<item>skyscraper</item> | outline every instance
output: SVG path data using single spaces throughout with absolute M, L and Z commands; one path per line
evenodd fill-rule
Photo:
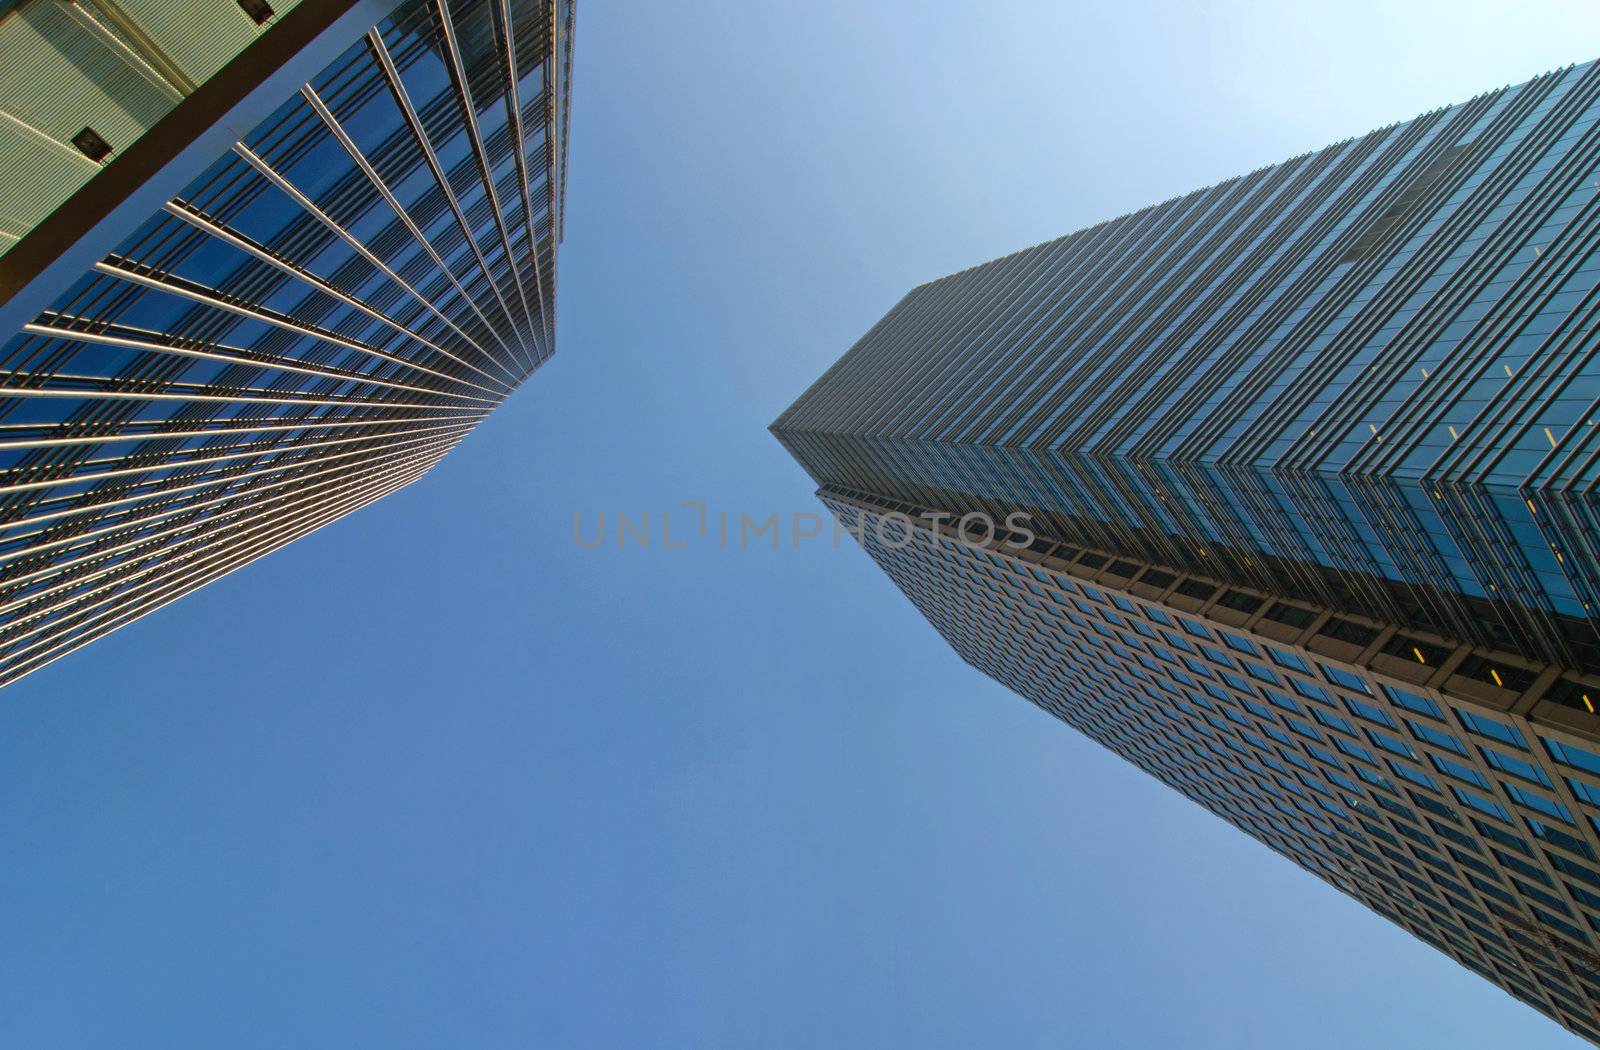
M 574 12 L 572 0 L 27 0 L 0 3 L 0 659 L 1 685 L 422 476 L 554 351 L 556 247 L 562 235 Z
M 774 423 L 772 430 L 819 484 L 821 497 L 964 659 L 1583 1036 L 1600 1043 L 1600 589 L 1596 483 L 1600 476 L 1600 64 L 1568 68 L 1157 205 L 913 289 Z

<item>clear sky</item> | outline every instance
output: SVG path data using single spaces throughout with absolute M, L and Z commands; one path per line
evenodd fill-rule
M 1436 1047 L 1541 1050 L 1581 1045 L 1536 1013 L 963 665 L 858 549 L 814 541 L 798 549 L 580 549 L 572 515 L 659 514 L 687 499 L 757 516 L 818 510 L 806 478 L 763 428 L 912 285 L 1131 209 L 1600 52 L 1600 15 L 1591 3 L 1112 3 L 722 0 L 682 3 L 580 2 L 567 237 L 561 253 L 559 355 L 428 479 L 7 689 L 0 704 L 0 1045 L 51 1048 L 505 1048 Z

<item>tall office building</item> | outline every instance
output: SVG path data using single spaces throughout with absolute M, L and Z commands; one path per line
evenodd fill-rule
M 0 684 L 11 680 L 422 476 L 553 352 L 556 248 L 562 234 L 574 11 L 569 0 L 0 0 Z
M 772 425 L 821 488 L 821 497 L 964 659 L 1575 1031 L 1600 1043 L 1600 540 L 1596 484 L 1600 475 L 1600 64 L 1566 69 L 1154 206 L 914 289 Z

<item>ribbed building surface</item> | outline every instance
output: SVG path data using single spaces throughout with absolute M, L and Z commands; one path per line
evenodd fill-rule
M 1568 69 L 1324 149 L 921 286 L 909 294 L 774 424 L 776 433 L 818 479 L 945 509 L 1030 510 L 1062 537 L 1384 619 L 1599 671 L 1600 533 L 1595 508 L 1600 465 L 1600 373 L 1595 364 L 1600 232 L 1600 70 L 1593 64 Z
M 1600 658 L 1595 617 L 1600 324 L 1600 66 L 1569 68 L 1147 209 L 914 289 L 772 426 L 818 484 L 824 501 L 963 659 L 1579 1034 L 1600 1044 Z
M 560 239 L 573 12 L 570 0 L 407 0 L 402 3 L 301 5 L 214 77 L 223 82 L 301 23 L 343 7 L 389 9 L 381 24 L 351 30 L 310 83 L 288 85 L 272 115 L 214 155 L 174 198 L 130 217 L 137 193 L 109 215 L 130 229 L 112 251 L 66 281 L 0 350 L 0 682 L 9 681 L 421 476 L 553 352 L 556 245 Z M 3 260 L 38 259 L 29 238 L 58 234 L 75 203 L 119 186 L 114 156 L 103 172 Z M 179 105 L 150 135 L 184 133 L 185 106 L 228 85 L 212 83 Z M 7 283 L 4 292 L 37 290 L 36 279 Z

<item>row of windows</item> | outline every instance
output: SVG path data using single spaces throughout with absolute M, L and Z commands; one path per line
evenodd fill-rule
M 1003 547 L 985 551 L 917 528 L 907 538 L 890 518 L 861 530 L 862 544 L 965 659 L 1200 803 L 1577 1030 L 1591 1024 L 1600 984 L 1587 985 L 1571 960 L 1538 937 L 1557 936 L 1575 953 L 1600 943 L 1600 808 L 1600 754 L 1426 691 L 1387 682 L 1299 650 L 1042 567 Z M 828 506 L 849 523 L 860 510 L 831 499 Z

